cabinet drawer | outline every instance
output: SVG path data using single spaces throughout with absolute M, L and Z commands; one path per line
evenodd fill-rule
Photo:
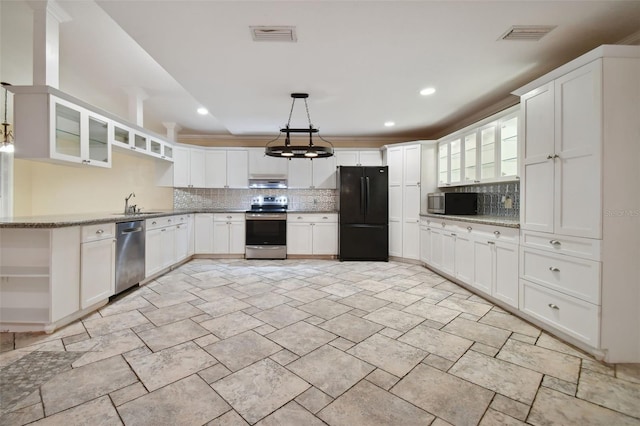
M 593 261 L 569 256 L 565 256 L 527 248 L 521 248 L 521 277 L 525 279 L 550 288 L 595 304 L 600 304 L 600 263 Z
M 521 236 L 522 245 L 528 247 L 544 250 L 567 255 L 580 257 L 597 261 L 601 260 L 601 240 L 576 237 L 563 236 L 554 234 L 526 231 L 522 231 Z
M 112 238 L 114 238 L 116 230 L 115 223 L 103 223 L 105 224 L 91 225 L 83 226 L 81 233 L 82 243 Z
M 535 284 L 525 280 L 520 280 L 520 310 L 594 347 L 599 347 L 599 306 L 584 301 Z
M 151 230 L 165 227 L 174 225 L 178 223 L 178 222 L 174 216 L 166 216 L 162 217 L 146 219 L 145 224 L 145 230 Z
M 320 214 L 303 214 L 289 213 L 287 216 L 287 221 L 294 223 L 337 223 L 338 219 L 338 215 L 334 213 Z
M 184 224 L 188 223 L 189 219 L 191 215 L 189 214 L 184 214 L 180 215 L 175 215 L 173 216 L 174 222 L 174 224 Z
M 213 218 L 214 222 L 225 222 L 230 221 L 235 222 L 244 221 L 245 219 L 245 214 L 243 213 L 214 213 Z

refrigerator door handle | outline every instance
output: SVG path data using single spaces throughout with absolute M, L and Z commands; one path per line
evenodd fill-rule
M 365 202 L 366 204 L 365 195 L 365 182 L 364 177 L 360 177 L 360 209 L 362 214 L 365 214 Z
M 365 214 L 368 214 L 369 207 L 370 201 L 370 182 L 369 177 L 366 177 L 366 201 Z

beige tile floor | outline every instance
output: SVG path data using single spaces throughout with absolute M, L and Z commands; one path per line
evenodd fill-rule
M 117 299 L 102 309 L 50 335 L 2 333 L 0 361 L 0 425 L 108 425 L 367 425 L 640 425 L 640 365 L 605 365 L 421 266 L 401 263 L 347 262 L 312 260 L 262 261 L 229 260 L 195 260 Z

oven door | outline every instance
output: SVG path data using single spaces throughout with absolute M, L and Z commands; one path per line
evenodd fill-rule
M 286 246 L 286 214 L 260 213 L 246 213 L 246 239 L 245 241 L 247 246 Z

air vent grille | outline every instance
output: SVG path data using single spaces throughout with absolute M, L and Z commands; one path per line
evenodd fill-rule
M 297 42 L 296 28 L 293 26 L 250 26 L 252 37 L 254 41 L 279 42 Z
M 556 28 L 556 26 L 540 25 L 519 25 L 517 26 L 513 26 L 503 34 L 500 38 L 502 40 L 516 40 L 537 41 L 554 29 Z

